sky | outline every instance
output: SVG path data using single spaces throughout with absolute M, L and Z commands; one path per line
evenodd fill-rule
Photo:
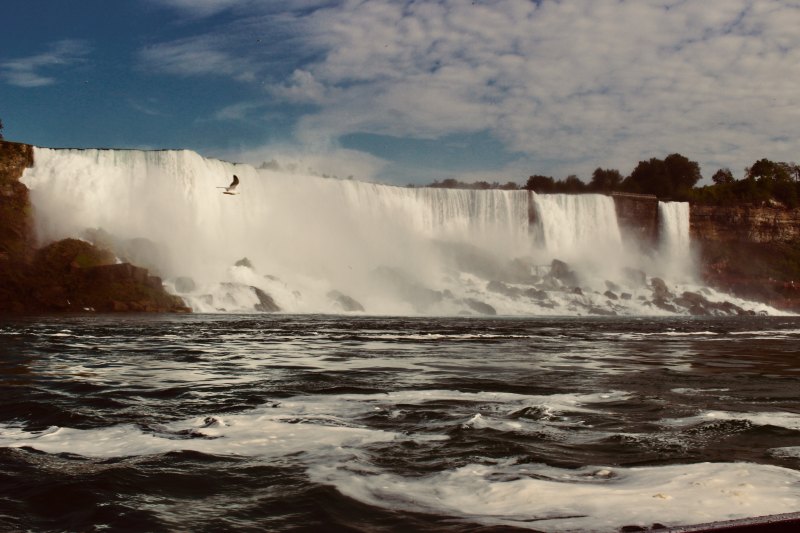
M 791 0 L 83 0 L 30 0 L 4 3 L 0 39 L 0 114 L 6 139 L 47 147 L 188 148 L 208 157 L 258 164 L 274 161 L 283 167 L 395 184 L 424 184 L 447 178 L 523 183 L 533 173 L 562 178 L 573 173 L 588 182 L 595 167 L 616 168 L 626 175 L 642 160 L 678 152 L 699 163 L 706 180 L 719 168 L 729 167 L 737 178 L 756 160 L 799 161 L 800 153 L 800 2 Z

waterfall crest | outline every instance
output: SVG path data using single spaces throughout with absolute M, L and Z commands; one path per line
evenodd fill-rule
M 163 278 L 168 289 L 182 296 L 196 312 L 247 312 L 277 308 L 289 312 L 361 312 L 390 314 L 653 314 L 643 303 L 651 296 L 643 274 L 630 282 L 630 270 L 643 267 L 641 258 L 630 256 L 621 237 L 612 199 L 601 195 L 537 195 L 522 191 L 409 188 L 297 174 L 204 158 L 192 151 L 62 150 L 35 148 L 33 167 L 21 179 L 30 188 L 38 234 L 43 243 L 67 237 L 85 238 L 112 250 L 122 261 L 135 262 Z M 688 217 L 688 207 L 667 205 L 669 243 L 684 230 L 672 227 Z M 235 173 L 241 181 L 235 196 L 220 194 Z M 529 225 L 531 204 L 536 213 L 536 225 Z M 609 286 L 624 299 L 605 294 Z M 555 270 L 555 258 L 569 263 Z

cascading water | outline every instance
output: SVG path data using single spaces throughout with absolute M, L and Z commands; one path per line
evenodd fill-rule
M 660 244 L 660 253 L 671 273 L 675 276 L 685 275 L 692 272 L 691 265 L 692 260 L 690 236 L 690 208 L 688 202 L 658 202 Z
M 625 251 L 611 198 L 599 195 L 528 195 L 527 191 L 486 191 L 408 188 L 293 174 L 204 158 L 191 151 L 59 150 L 36 148 L 33 167 L 21 179 L 30 188 L 39 237 L 45 242 L 67 237 L 81 237 L 112 249 L 120 258 L 146 267 L 163 278 L 168 289 L 181 295 L 196 312 L 252 311 L 262 305 L 266 293 L 283 312 L 337 312 L 357 310 L 378 314 L 460 313 L 507 314 L 657 314 L 670 312 L 645 305 L 652 294 L 642 275 L 631 281 L 630 271 L 645 264 Z M 237 196 L 220 194 L 235 173 L 241 179 Z M 537 232 L 529 228 L 529 201 L 536 208 Z M 550 270 L 553 259 L 565 260 L 569 266 Z M 617 294 L 604 293 L 610 286 Z

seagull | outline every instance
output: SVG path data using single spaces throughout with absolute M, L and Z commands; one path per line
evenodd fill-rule
M 227 187 L 216 187 L 224 189 L 223 194 L 226 194 L 233 195 L 238 193 L 234 192 L 239 183 L 239 178 L 235 175 L 233 175 L 233 180 L 229 186 Z

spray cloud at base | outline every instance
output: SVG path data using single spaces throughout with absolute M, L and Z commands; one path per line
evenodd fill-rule
M 606 315 L 617 314 L 688 314 L 699 309 L 711 314 L 728 314 L 739 308 L 755 311 L 768 310 L 765 306 L 739 301 L 696 284 L 688 232 L 688 204 L 662 202 L 659 206 L 661 228 L 658 243 L 640 243 L 619 226 L 612 198 L 602 195 L 539 195 L 525 191 L 488 191 L 409 188 L 301 175 L 208 159 L 190 151 L 62 150 L 36 148 L 33 168 L 27 170 L 22 181 L 30 188 L 38 234 L 43 242 L 77 236 L 111 249 L 121 260 L 147 267 L 197 312 L 236 312 L 263 311 L 396 314 Z M 234 197 L 219 193 L 235 173 L 241 182 Z M 718 306 L 723 300 L 734 307 Z M 687 290 L 693 297 L 681 299 Z

